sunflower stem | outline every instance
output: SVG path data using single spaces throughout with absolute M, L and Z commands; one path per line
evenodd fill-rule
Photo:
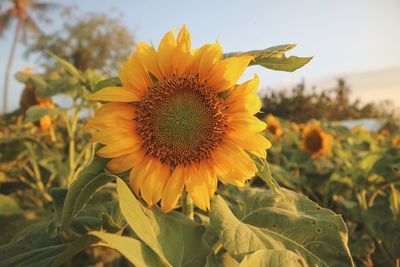
M 194 213 L 193 202 L 187 191 L 183 191 L 182 194 L 181 199 L 182 203 L 181 203 L 183 214 L 187 216 L 190 220 L 194 220 Z

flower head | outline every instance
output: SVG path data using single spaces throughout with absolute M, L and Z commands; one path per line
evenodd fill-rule
M 319 122 L 314 122 L 309 124 L 304 127 L 302 139 L 303 145 L 303 149 L 309 153 L 314 159 L 320 156 L 325 156 L 329 154 L 331 146 L 330 143 L 330 135 L 323 131 L 320 126 Z
M 400 149 L 400 135 L 397 135 L 393 137 L 391 141 L 391 145 L 393 149 Z
M 46 116 L 41 117 L 38 122 L 38 126 L 40 130 L 40 131 L 47 132 L 50 128 L 52 125 L 52 120 L 50 116 L 48 115 L 44 115 Z M 43 99 L 37 98 L 37 102 L 39 106 L 51 109 L 55 108 L 55 106 L 53 102 L 50 98 L 46 99 Z
M 274 116 L 272 114 L 268 114 L 266 118 L 267 128 L 267 130 L 271 133 L 276 137 L 279 138 L 282 134 L 282 128 L 279 119 L 278 119 Z
M 260 157 L 266 157 L 266 150 L 272 144 L 259 133 L 264 130 L 265 124 L 253 116 L 261 109 L 261 102 L 256 93 L 259 83 L 258 76 L 239 85 L 235 85 L 253 57 L 249 56 L 222 58 L 222 48 L 218 43 L 205 45 L 195 50 L 191 50 L 191 37 L 184 25 L 175 39 L 173 31 L 167 33 L 160 43 L 157 50 L 144 42 L 140 43 L 120 69 L 119 76 L 122 82 L 122 87 L 107 87 L 93 94 L 88 99 L 110 102 L 97 109 L 94 119 L 89 119 L 88 126 L 98 130 L 91 140 L 106 145 L 96 153 L 101 157 L 110 158 L 107 167 L 111 172 L 118 173 L 130 170 L 130 185 L 134 192 L 142 197 L 150 206 L 161 200 L 161 207 L 165 212 L 174 208 L 182 191 L 186 189 L 196 205 L 203 210 L 209 209 L 210 199 L 215 192 L 218 178 L 222 181 L 236 185 L 243 185 L 246 180 L 254 176 L 257 170 L 250 154 Z

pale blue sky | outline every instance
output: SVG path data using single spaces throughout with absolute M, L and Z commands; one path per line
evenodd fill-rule
M 244 78 L 250 78 L 254 72 L 259 74 L 261 81 L 261 87 L 282 83 L 284 81 L 299 81 L 304 77 L 306 80 L 349 72 L 360 72 L 400 66 L 400 0 L 316 0 L 246 1 L 242 0 L 220 1 L 215 0 L 195 1 L 171 0 L 167 1 L 89 0 L 67 0 L 54 2 L 77 5 L 80 13 L 91 12 L 110 12 L 115 16 L 121 16 L 122 21 L 132 30 L 138 40 L 150 41 L 157 45 L 159 41 L 168 30 L 181 27 L 185 22 L 191 33 L 193 46 L 197 47 L 204 43 L 218 40 L 226 52 L 260 49 L 286 43 L 297 43 L 298 47 L 289 53 L 301 56 L 315 56 L 314 60 L 302 69 L 292 73 L 277 72 L 254 67 L 248 69 Z M 8 31 L 5 38 L 0 39 L 0 83 L 2 88 L 5 64 L 9 53 L 13 31 Z M 23 46 L 19 44 L 17 56 L 13 69 L 13 73 L 26 66 L 34 66 L 34 60 L 27 60 L 22 57 Z M 13 81 L 11 85 L 10 104 L 12 108 L 17 107 L 21 85 Z

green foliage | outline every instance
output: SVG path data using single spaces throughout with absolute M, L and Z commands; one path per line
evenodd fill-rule
M 34 106 L 31 106 L 26 112 L 25 122 L 27 123 L 34 122 L 45 116 L 52 116 L 56 115 L 59 111 L 58 109 L 52 109 L 44 107 L 42 107 L 38 105 Z
M 0 216 L 8 215 L 19 214 L 23 213 L 22 209 L 21 209 L 15 201 L 11 197 L 1 194 L 0 195 Z
M 298 57 L 294 56 L 286 57 L 284 53 L 292 49 L 297 45 L 293 44 L 287 44 L 268 48 L 263 50 L 256 50 L 244 52 L 236 52 L 224 54 L 224 58 L 235 56 L 250 55 L 254 57 L 249 65 L 258 65 L 272 70 L 292 72 L 302 67 L 310 61 L 313 57 Z
M 240 191 L 233 188 L 229 188 L 221 192 L 229 201 L 231 209 L 221 197 L 217 197 L 212 201 L 211 216 L 211 223 L 217 230 L 225 249 L 238 261 L 242 261 L 244 257 L 260 249 L 275 249 L 292 251 L 299 256 L 303 265 L 334 266 L 352 266 L 352 260 L 347 245 L 347 229 L 342 219 L 331 211 L 320 207 L 315 203 L 309 200 L 304 196 L 281 188 L 282 195 L 270 191 L 251 189 L 247 188 Z
M 299 267 L 303 266 L 301 258 L 297 254 L 290 251 L 284 250 L 272 250 L 262 249 L 257 251 L 245 257 L 243 261 L 241 262 L 240 267 L 294 267 L 298 266 Z
M 107 161 L 106 159 L 95 156 L 95 149 L 93 149 L 92 158 L 86 166 L 82 166 L 81 168 L 77 170 L 74 176 L 73 181 L 66 195 L 61 217 L 60 226 L 60 230 L 64 230 L 69 226 L 73 219 L 81 210 L 86 204 L 95 192 L 102 186 L 113 180 L 115 176 L 103 174 L 104 166 Z

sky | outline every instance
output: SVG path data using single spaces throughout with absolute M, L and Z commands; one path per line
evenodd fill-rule
M 288 55 L 313 56 L 314 58 L 309 64 L 293 73 L 278 72 L 257 67 L 248 68 L 242 80 L 249 79 L 256 73 L 260 76 L 261 88 L 289 83 L 312 80 L 347 73 L 355 73 L 386 69 L 400 66 L 400 0 L 337 0 L 333 1 L 323 0 L 292 0 L 270 1 L 252 0 L 244 1 L 237 0 L 223 1 L 211 0 L 195 1 L 171 0 L 167 1 L 91 0 L 62 0 L 47 1 L 77 6 L 77 12 L 83 16 L 88 12 L 100 12 L 121 18 L 122 22 L 133 32 L 137 41 L 148 41 L 156 45 L 167 31 L 180 28 L 185 23 L 191 33 L 193 47 L 198 47 L 205 43 L 220 42 L 225 52 L 242 51 L 260 49 L 282 44 L 297 43 L 298 47 L 287 53 Z M 13 31 L 9 30 L 0 41 L 0 83 L 1 89 L 4 81 L 4 70 L 11 46 Z M 26 66 L 35 66 L 35 60 L 23 58 L 24 46 L 19 44 L 13 69 L 13 73 Z M 22 85 L 12 80 L 10 87 L 10 108 L 17 108 Z M 61 21 L 57 21 L 44 31 L 62 26 Z

